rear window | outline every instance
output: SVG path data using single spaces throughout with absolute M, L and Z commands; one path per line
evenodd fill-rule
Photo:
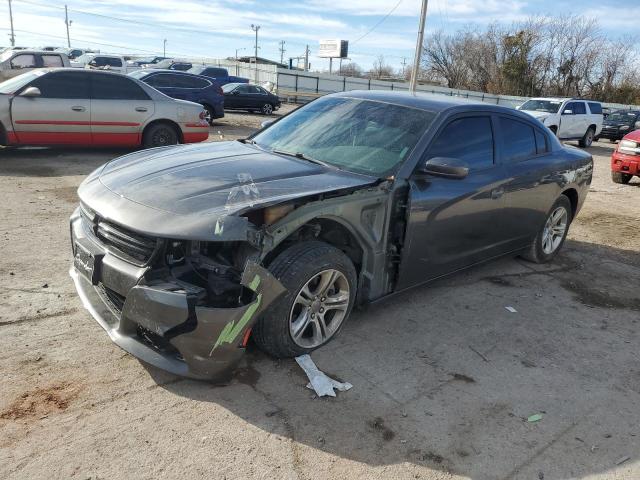
M 588 102 L 589 108 L 592 114 L 602 114 L 602 106 L 600 103 L 594 102 Z
M 504 117 L 500 117 L 499 122 L 503 140 L 503 157 L 506 162 L 513 162 L 528 158 L 536 154 L 537 152 L 536 140 L 534 127 L 526 123 L 513 119 Z
M 63 63 L 62 58 L 58 55 L 42 55 L 42 60 L 44 68 L 45 67 L 62 67 Z

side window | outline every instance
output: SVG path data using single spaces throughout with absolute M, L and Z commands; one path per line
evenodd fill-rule
M 503 155 L 505 162 L 512 162 L 531 157 L 537 153 L 536 140 L 534 133 L 534 127 L 524 122 L 504 117 L 499 117 L 499 123 L 503 141 Z
M 77 72 L 64 71 L 60 72 L 56 72 L 40 77 L 29 85 L 38 88 L 41 92 L 41 98 L 74 99 L 89 99 L 89 80 L 87 75 L 82 72 Z
M 133 81 L 126 77 L 115 74 L 106 74 L 98 73 L 91 76 L 92 84 L 92 93 L 91 97 L 94 99 L 134 100 L 148 100 L 149 98 L 145 92 Z
M 573 113 L 571 114 L 576 114 L 575 107 L 576 102 L 570 102 L 566 104 L 562 112 L 563 114 L 568 111 L 570 111 Z
M 106 65 L 113 67 L 122 67 L 122 61 L 118 58 L 105 58 Z
M 235 91 L 239 92 L 240 94 L 244 94 L 249 93 L 249 85 L 238 85 L 240 86 L 236 87 Z
M 600 103 L 594 102 L 588 102 L 589 107 L 591 114 L 602 114 L 602 106 Z
M 44 67 L 62 67 L 63 63 L 62 58 L 58 55 L 42 55 L 43 68 Z
M 584 102 L 573 102 L 574 107 L 573 108 L 573 113 L 577 115 L 582 115 L 586 114 L 586 107 Z
M 259 88 L 253 85 L 249 85 L 248 88 L 248 92 L 254 94 L 260 94 L 262 93 Z
M 479 116 L 462 118 L 452 121 L 441 131 L 429 150 L 428 158 L 443 157 L 456 158 L 467 162 L 472 170 L 480 169 L 492 166 L 494 162 L 494 140 L 490 116 Z
M 203 75 L 211 77 L 226 77 L 227 75 L 226 71 L 224 69 L 216 68 L 207 68 L 203 74 Z
M 158 74 L 152 75 L 147 77 L 141 80 L 149 85 L 158 88 L 160 88 L 168 86 L 170 82 L 169 83 L 167 79 L 168 75 L 164 74 Z
M 14 57 L 11 61 L 11 69 L 36 68 L 36 60 L 35 55 L 31 54 L 22 54 Z
M 208 83 L 203 80 L 185 75 L 174 75 L 177 77 L 180 87 L 185 88 L 197 89 L 201 89 L 206 87 Z
M 536 153 L 539 154 L 547 153 L 549 151 L 549 147 L 547 143 L 547 139 L 545 135 L 538 129 L 534 129 L 535 134 L 536 146 Z

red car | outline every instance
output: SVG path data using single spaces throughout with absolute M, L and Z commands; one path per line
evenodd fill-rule
M 612 175 L 612 179 L 615 183 L 626 184 L 630 181 L 633 176 L 640 176 L 640 130 L 636 130 L 626 135 L 625 135 L 612 155 L 611 161 Z

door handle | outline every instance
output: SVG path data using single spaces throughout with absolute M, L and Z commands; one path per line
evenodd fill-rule
M 86 110 L 85 107 L 79 106 L 73 106 L 72 105 L 71 110 L 79 112 L 82 112 Z
M 503 188 L 499 188 L 491 191 L 491 198 L 494 199 L 500 199 L 503 195 L 504 193 L 504 189 Z
M 146 112 L 149 110 L 145 107 L 137 107 L 134 109 L 138 112 Z

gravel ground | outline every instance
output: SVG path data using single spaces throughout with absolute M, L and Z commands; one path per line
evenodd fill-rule
M 67 219 L 77 203 L 75 191 L 82 178 L 100 164 L 124 152 L 80 149 L 30 149 L 0 150 L 0 243 L 3 254 L 0 274 L 0 479 L 252 478 L 283 479 L 357 478 L 496 479 L 640 479 L 640 358 L 638 353 L 640 309 L 640 181 L 624 186 L 611 184 L 608 165 L 612 145 L 600 142 L 590 149 L 595 159 L 595 177 L 586 205 L 574 224 L 563 252 L 552 265 L 538 266 L 510 257 L 414 290 L 355 313 L 338 338 L 313 356 L 318 366 L 332 376 L 352 383 L 355 387 L 333 399 L 318 399 L 305 387 L 306 379 L 293 360 L 276 361 L 251 348 L 232 385 L 221 387 L 174 377 L 141 363 L 112 344 L 104 332 L 81 306 L 67 272 L 71 260 Z M 265 117 L 233 113 L 212 127 L 211 140 L 238 138 L 256 128 Z M 540 413 L 543 419 L 528 423 L 528 416 Z

